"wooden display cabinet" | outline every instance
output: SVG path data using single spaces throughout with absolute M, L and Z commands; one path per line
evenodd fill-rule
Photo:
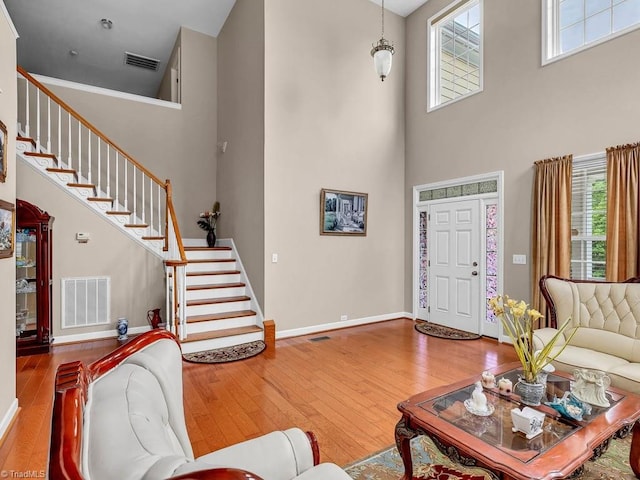
M 48 352 L 50 347 L 51 315 L 52 253 L 52 231 L 51 226 L 54 218 L 39 208 L 25 201 L 17 199 L 16 216 L 15 256 L 16 260 L 16 352 L 18 356 Z

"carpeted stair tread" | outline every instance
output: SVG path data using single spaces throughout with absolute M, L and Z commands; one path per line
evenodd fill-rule
M 211 289 L 232 288 L 245 287 L 247 284 L 240 282 L 233 282 L 229 283 L 214 284 L 202 285 L 198 285 L 188 286 L 186 290 L 202 290 Z
M 214 313 L 198 315 L 188 316 L 187 319 L 187 323 L 193 323 L 205 321 L 212 321 L 243 317 L 256 315 L 256 312 L 251 310 L 240 310 L 238 311 L 234 311 L 218 313 Z
M 224 270 L 222 271 L 214 271 L 192 272 L 187 272 L 186 276 L 196 276 L 217 275 L 233 275 L 242 273 L 238 270 Z
M 194 300 L 188 300 L 186 303 L 187 306 L 193 306 L 214 304 L 227 303 L 238 302 L 250 300 L 250 297 L 246 296 L 234 296 L 230 297 L 225 297 L 213 298 Z
M 227 329 L 206 332 L 194 333 L 188 335 L 185 339 L 181 340 L 181 343 L 186 343 L 204 340 L 241 335 L 251 333 L 262 332 L 261 328 L 255 325 L 252 326 L 238 327 Z

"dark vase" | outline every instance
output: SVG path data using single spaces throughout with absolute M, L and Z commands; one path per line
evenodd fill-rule
M 214 247 L 216 242 L 216 237 L 215 230 L 210 230 L 207 234 L 206 239 L 208 247 Z

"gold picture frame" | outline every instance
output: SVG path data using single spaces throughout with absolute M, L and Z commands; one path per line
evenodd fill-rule
M 327 235 L 360 236 L 366 236 L 367 230 L 367 218 L 368 194 L 355 192 L 326 189 L 322 188 L 320 196 L 320 235 Z
M 16 220 L 15 215 L 16 213 L 14 204 L 1 200 L 0 201 L 0 258 L 8 258 L 13 256 L 15 241 L 15 224 Z

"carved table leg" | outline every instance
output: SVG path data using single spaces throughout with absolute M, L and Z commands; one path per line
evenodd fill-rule
M 405 472 L 401 480 L 412 480 L 413 474 L 413 468 L 410 441 L 419 434 L 409 426 L 408 420 L 404 415 L 397 424 L 395 431 L 395 440 L 397 448 L 403 461 Z
M 640 421 L 637 421 L 633 428 L 633 433 L 631 446 L 629 460 L 630 465 L 633 471 L 636 476 L 636 478 L 640 478 Z

